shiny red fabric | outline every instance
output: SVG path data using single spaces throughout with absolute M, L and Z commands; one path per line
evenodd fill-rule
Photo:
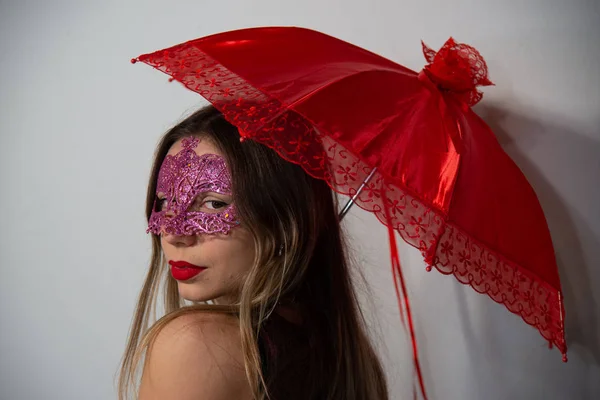
M 404 240 L 421 251 L 427 264 L 489 296 L 523 318 L 566 356 L 562 294 L 552 242 L 545 218 L 535 193 L 520 170 L 501 148 L 488 126 L 469 108 L 482 97 L 476 86 L 490 85 L 484 60 L 472 47 L 449 40 L 438 53 L 422 46 L 428 64 L 418 73 L 361 48 L 315 31 L 288 27 L 246 29 L 222 33 L 187 42 L 134 59 L 148 64 L 168 74 L 215 105 L 247 137 L 275 149 L 285 159 L 302 165 L 309 174 L 326 181 L 339 193 L 353 195 L 374 167 L 378 169 L 356 201 L 359 206 L 374 213 L 382 222 L 398 231 Z

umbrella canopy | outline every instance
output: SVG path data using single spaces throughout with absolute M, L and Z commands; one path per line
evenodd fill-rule
M 366 178 L 371 177 L 355 200 L 359 206 L 374 213 L 383 223 L 396 230 L 404 240 L 421 251 L 429 270 L 433 267 L 486 294 L 539 330 L 542 336 L 561 351 L 566 362 L 562 292 L 552 243 L 546 220 L 535 193 L 520 170 L 502 149 L 490 128 L 469 108 L 482 98 L 476 87 L 489 84 L 485 62 L 474 48 L 450 39 L 438 53 L 423 45 L 428 65 L 418 73 L 359 47 L 313 30 L 289 27 L 271 27 L 238 30 L 204 37 L 135 58 L 167 74 L 207 99 L 238 127 L 242 136 L 262 143 L 276 150 L 283 158 L 300 165 L 312 176 L 326 180 L 337 193 L 355 196 Z

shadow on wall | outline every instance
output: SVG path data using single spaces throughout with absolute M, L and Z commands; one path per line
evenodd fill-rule
M 576 352 L 588 362 L 600 365 L 600 320 L 599 316 L 600 294 L 600 219 L 598 209 L 600 202 L 600 143 L 563 127 L 552 118 L 545 115 L 537 120 L 492 104 L 478 105 L 475 111 L 492 129 L 503 148 L 520 168 L 536 191 L 549 225 L 555 250 L 565 300 L 567 345 L 570 353 Z M 566 193 L 579 204 L 583 198 L 584 207 L 569 205 L 559 192 Z M 550 166 L 551 174 L 561 173 L 550 181 L 548 172 L 539 168 L 541 164 Z M 540 160 L 535 165 L 532 159 Z

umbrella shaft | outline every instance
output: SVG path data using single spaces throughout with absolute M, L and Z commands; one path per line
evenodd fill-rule
M 375 166 L 365 180 L 362 183 L 355 194 L 352 197 L 346 204 L 342 210 L 339 215 L 339 221 L 341 221 L 354 203 L 356 199 L 360 194 L 363 189 L 372 177 L 377 169 Z

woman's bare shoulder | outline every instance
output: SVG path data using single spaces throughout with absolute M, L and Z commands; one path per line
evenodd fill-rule
M 181 399 L 196 399 L 200 398 L 217 400 L 251 398 L 249 385 L 246 379 L 239 330 L 239 322 L 235 316 L 212 312 L 194 312 L 181 315 L 168 322 L 161 330 L 148 350 L 140 387 L 139 400 L 148 400 L 174 398 Z

